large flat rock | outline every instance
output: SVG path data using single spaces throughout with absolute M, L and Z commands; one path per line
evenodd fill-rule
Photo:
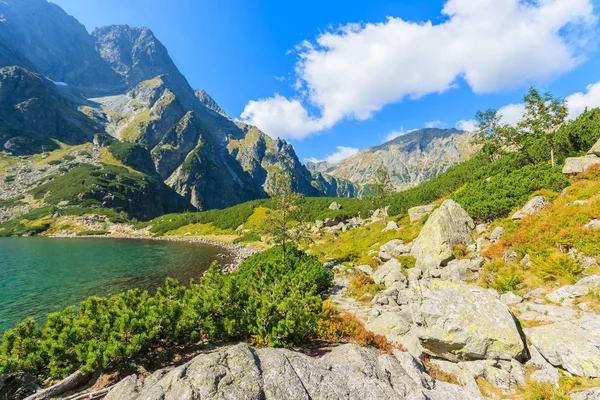
M 528 339 L 551 365 L 561 368 L 574 375 L 595 378 L 600 377 L 600 317 L 594 314 L 586 314 L 579 319 L 557 322 L 553 324 L 529 328 L 524 330 Z
M 439 280 L 432 280 L 428 283 L 422 283 L 413 287 L 410 304 L 414 322 L 419 326 L 419 338 L 425 352 L 431 355 L 453 361 L 485 359 L 521 359 L 526 351 L 514 319 L 507 306 L 487 291 L 476 286 L 455 283 Z
M 189 362 L 175 368 L 161 369 L 145 379 L 131 375 L 116 385 L 107 396 L 105 400 L 210 400 L 214 399 L 233 400 L 321 400 L 332 399 L 363 400 L 410 399 L 415 400 L 438 399 L 477 399 L 460 386 L 436 381 L 426 374 L 420 361 L 409 354 L 397 351 L 392 354 L 382 354 L 377 349 L 348 344 L 337 347 L 320 359 L 315 359 L 303 354 L 284 349 L 267 348 L 255 350 L 244 344 L 239 344 L 223 350 L 198 356 Z

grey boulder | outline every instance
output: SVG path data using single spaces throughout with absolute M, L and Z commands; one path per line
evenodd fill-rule
M 600 377 L 600 318 L 594 314 L 588 314 L 578 319 L 557 322 L 552 324 L 525 329 L 524 331 L 528 339 L 548 362 L 555 367 L 559 367 L 574 375 L 595 378 Z
M 425 352 L 433 356 L 452 361 L 486 359 L 520 360 L 525 355 L 525 347 L 513 317 L 507 306 L 487 291 L 476 286 L 453 283 L 436 279 L 413 287 L 410 305 L 413 316 L 413 321 L 419 328 L 419 338 Z
M 411 250 L 411 254 L 416 260 L 416 266 L 428 274 L 429 269 L 433 269 L 443 265 L 454 258 L 453 250 L 453 246 L 461 243 L 469 246 L 473 241 L 471 237 L 471 233 L 475 227 L 473 220 L 468 214 L 459 204 L 452 200 L 445 200 L 442 205 L 431 214 L 413 245 Z
M 537 214 L 541 210 L 549 205 L 548 200 L 543 196 L 535 196 L 528 201 L 522 209 L 514 213 L 511 219 L 514 220 L 519 220 L 527 216 Z
M 418 206 L 414 207 L 408 209 L 408 213 L 409 217 L 411 223 L 415 223 L 421 221 L 422 218 L 430 214 L 431 214 L 435 207 L 434 205 L 426 205 L 422 206 Z

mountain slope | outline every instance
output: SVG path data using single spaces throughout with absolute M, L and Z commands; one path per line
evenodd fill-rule
M 366 149 L 353 156 L 346 159 L 335 165 L 328 167 L 321 165 L 311 165 L 317 170 L 322 170 L 336 178 L 345 179 L 362 186 L 372 183 L 378 169 L 382 164 L 388 169 L 391 181 L 397 190 L 404 190 L 415 186 L 437 176 L 449 168 L 470 158 L 477 151 L 477 146 L 472 144 L 473 134 L 453 129 L 445 129 L 425 128 L 396 138 L 379 146 Z
M 166 48 L 148 28 L 135 28 L 124 25 L 99 27 L 90 35 L 80 23 L 57 6 L 44 0 L 8 0 L 0 3 L 0 54 L 7 56 L 1 61 L 6 65 L 18 65 L 23 76 L 34 77 L 22 82 L 19 88 L 23 93 L 41 92 L 44 98 L 15 96 L 8 85 L 0 86 L 0 97 L 4 96 L 6 109 L 1 113 L 3 128 L 0 132 L 4 149 L 15 155 L 55 149 L 61 146 L 90 142 L 96 134 L 143 145 L 158 177 L 198 209 L 222 208 L 246 201 L 265 197 L 275 176 L 283 172 L 290 174 L 296 190 L 308 196 L 333 195 L 352 195 L 351 184 L 337 185 L 336 179 L 312 175 L 299 161 L 292 146 L 284 141 L 273 140 L 254 127 L 234 122 L 205 91 L 193 89 L 171 59 Z M 21 137 L 34 138 L 41 135 L 43 144 L 18 145 Z
M 51 139 L 55 139 L 68 144 L 78 144 L 91 141 L 95 133 L 100 132 L 102 128 L 85 115 L 73 108 L 71 104 L 61 95 L 56 85 L 42 75 L 34 73 L 20 67 L 12 67 L 0 68 L 0 148 L 10 152 L 14 155 L 37 153 L 58 147 Z

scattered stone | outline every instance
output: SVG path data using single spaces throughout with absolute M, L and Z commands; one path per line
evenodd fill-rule
M 422 271 L 418 268 L 411 268 L 407 270 L 408 280 L 411 281 L 417 281 L 422 275 Z
M 510 251 L 506 250 L 502 255 L 502 257 L 505 261 L 510 262 L 514 261 L 517 259 L 518 255 L 515 250 Z
M 529 267 L 531 264 L 531 258 L 529 254 L 527 254 L 520 260 L 519 264 L 525 266 Z
M 334 201 L 334 202 L 331 203 L 328 208 L 330 209 L 328 210 L 339 210 L 343 207 L 340 204 Z
M 534 372 L 530 375 L 530 379 L 533 381 L 551 384 L 557 386 L 558 386 L 560 375 L 559 371 L 555 368 L 547 368 L 539 370 Z
M 422 270 L 428 275 L 428 270 L 444 265 L 454 258 L 453 250 L 453 246 L 460 243 L 467 245 L 472 244 L 471 233 L 475 226 L 474 222 L 468 214 L 459 204 L 452 200 L 445 200 L 440 207 L 433 212 L 429 217 L 418 237 L 415 241 L 411 251 L 411 255 L 416 258 L 416 266 Z
M 580 258 L 579 256 L 580 267 L 585 270 L 586 269 L 599 266 L 597 260 L 593 257 L 585 256 L 581 256 Z
M 409 208 L 408 211 L 409 218 L 411 223 L 415 223 L 421 221 L 423 217 L 424 217 L 432 213 L 436 206 L 432 205 L 423 205 L 425 206 L 420 206 Z
M 504 227 L 499 226 L 495 228 L 490 235 L 490 240 L 493 242 L 495 242 L 499 240 L 506 230 Z
M 441 279 L 447 281 L 458 283 L 464 282 L 471 273 L 472 264 L 470 260 L 467 259 L 451 260 L 446 267 L 441 270 Z
M 403 269 L 401 263 L 395 259 L 391 259 L 381 266 L 372 276 L 373 281 L 378 284 L 384 284 L 388 288 L 393 286 L 398 283 L 403 283 L 405 287 L 406 278 L 403 273 Z
M 545 293 L 545 289 L 543 288 L 538 288 L 533 290 L 532 290 L 524 294 L 523 297 L 525 299 L 530 299 L 538 297 L 544 294 Z
M 581 279 L 574 285 L 578 286 L 583 286 L 592 289 L 600 289 L 600 276 L 598 275 L 592 275 Z
M 584 228 L 598 230 L 600 230 L 600 220 L 598 219 L 594 219 L 584 225 Z
M 481 394 L 480 390 L 475 379 L 476 376 L 466 369 L 461 368 L 458 364 L 451 362 L 443 360 L 435 359 L 430 359 L 430 363 L 438 368 L 442 372 L 446 374 L 450 375 L 456 378 L 457 380 L 467 391 L 473 395 L 480 396 Z
M 592 166 L 600 164 L 600 157 L 593 155 L 588 155 L 581 157 L 570 157 L 565 160 L 565 164 L 562 171 L 565 174 L 578 174 L 584 172 Z
M 571 299 L 587 295 L 589 292 L 589 287 L 582 285 L 567 285 L 545 296 L 545 298 L 555 303 L 560 303 L 566 299 Z
M 511 313 L 506 306 L 488 292 L 476 286 L 459 284 L 437 280 L 433 280 L 427 284 L 423 283 L 415 287 L 412 293 L 410 304 L 414 322 L 421 328 L 419 335 L 424 351 L 434 356 L 454 361 L 480 359 L 521 359 L 525 353 L 525 348 Z
M 369 275 L 373 274 L 373 268 L 369 265 L 360 265 L 355 268 L 367 275 Z
M 392 259 L 394 257 L 388 253 L 384 251 L 380 251 L 377 256 L 382 262 L 386 262 Z
M 480 235 L 488 231 L 489 229 L 489 225 L 487 224 L 477 224 L 475 228 L 477 234 Z
M 478 237 L 476 241 L 477 251 L 480 252 L 484 250 L 486 246 L 490 243 L 490 240 L 484 237 Z
M 381 246 L 380 250 L 394 257 L 397 257 L 406 254 L 410 253 L 410 246 L 406 244 L 402 240 L 398 239 L 394 239 Z
M 397 313 L 387 311 L 389 312 L 384 312 L 366 325 L 367 329 L 377 334 L 388 336 L 392 335 L 397 336 L 401 336 L 407 333 L 410 329 L 410 324 L 402 317 Z
M 600 388 L 596 387 L 597 388 L 594 388 L 572 392 L 570 394 L 570 398 L 573 400 L 600 400 Z
M 396 303 L 401 306 L 404 305 L 408 305 L 410 301 L 411 294 L 411 290 L 409 289 L 402 289 L 398 291 L 398 294 L 396 299 Z
M 523 301 L 523 298 L 515 294 L 511 291 L 500 296 L 500 300 L 505 304 L 508 305 L 512 305 L 517 304 Z
M 432 278 L 440 278 L 442 273 L 442 269 L 436 268 L 437 269 L 432 269 L 429 271 Z
M 586 200 L 576 200 L 572 202 L 571 205 L 579 206 L 586 205 L 588 201 Z
M 398 230 L 398 226 L 396 222 L 394 221 L 389 221 L 383 231 L 385 232 L 390 231 L 394 231 Z
M 541 210 L 549 205 L 548 200 L 543 196 L 536 196 L 529 200 L 529 201 L 522 209 L 513 214 L 511 220 L 520 220 L 526 216 L 533 215 L 537 213 Z

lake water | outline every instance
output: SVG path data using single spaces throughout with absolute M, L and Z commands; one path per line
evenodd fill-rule
M 172 277 L 187 285 L 191 278 L 200 277 L 214 260 L 222 261 L 217 255 L 226 253 L 225 263 L 230 256 L 224 249 L 195 243 L 145 240 L 90 238 L 61 239 L 60 238 L 0 238 L 0 335 L 5 330 L 14 327 L 15 323 L 33 315 L 39 322 L 44 322 L 48 314 L 76 304 L 92 295 L 102 296 L 119 293 L 132 288 L 153 290 L 164 283 L 166 277 Z

